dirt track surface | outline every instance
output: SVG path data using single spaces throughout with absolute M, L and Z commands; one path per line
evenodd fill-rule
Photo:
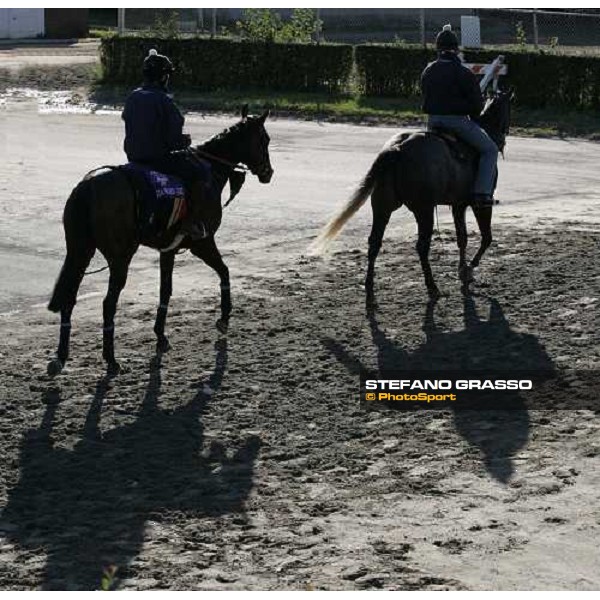
M 385 130 L 272 123 L 273 159 L 278 180 L 268 188 L 250 184 L 225 220 L 220 242 L 232 271 L 235 310 L 230 335 L 222 339 L 215 330 L 217 295 L 215 278 L 189 256 L 180 257 L 168 327 L 173 351 L 156 358 L 151 328 L 156 300 L 156 255 L 142 252 L 134 268 L 117 319 L 117 350 L 130 371 L 111 380 L 104 376 L 99 325 L 103 279 L 86 281 L 74 318 L 72 360 L 61 377 L 49 381 L 44 370 L 58 333 L 56 319 L 39 306 L 57 271 L 61 253 L 59 218 L 65 191 L 86 165 L 118 159 L 114 117 L 33 115 L 17 108 L 6 122 L 9 176 L 3 189 L 2 254 L 10 287 L 3 292 L 0 428 L 0 589 L 97 589 L 104 567 L 117 566 L 114 586 L 123 589 L 598 589 L 598 554 L 599 416 L 591 411 L 444 412 L 367 412 L 358 404 L 358 372 L 361 368 L 477 366 L 598 369 L 599 237 L 589 164 L 599 151 L 592 144 L 511 140 L 518 168 L 502 165 L 504 207 L 497 211 L 494 247 L 484 259 L 473 299 L 465 301 L 457 289 L 455 244 L 444 213 L 432 253 L 433 269 L 446 296 L 428 313 L 410 219 L 398 216 L 389 231 L 377 270 L 378 312 L 367 317 L 362 286 L 369 215 L 365 209 L 326 260 L 306 259 L 301 254 L 317 228 L 363 172 L 387 134 Z M 22 133 L 25 122 L 39 136 L 34 161 Z M 193 131 L 220 130 L 221 121 L 192 122 Z M 567 171 L 540 160 L 562 155 Z M 60 135 L 60 155 L 48 151 Z M 530 173 L 537 173 L 538 197 Z

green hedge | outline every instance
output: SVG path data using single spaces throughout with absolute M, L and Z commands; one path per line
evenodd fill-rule
M 546 54 L 539 52 L 512 51 L 504 53 L 508 67 L 508 74 L 505 79 L 506 85 L 514 87 L 516 91 L 518 104 L 532 108 L 541 108 L 549 106 L 570 109 L 598 109 L 600 105 L 600 57 L 590 56 L 573 56 Z M 466 58 L 471 62 L 491 62 L 499 52 L 481 51 L 476 53 L 468 52 Z
M 514 51 L 502 51 L 508 65 L 508 75 L 502 78 L 503 85 L 515 87 L 518 104 L 532 108 L 541 108 L 549 106 L 572 109 L 598 109 L 600 105 L 600 57 L 590 56 L 572 56 L 545 54 L 538 52 Z M 427 63 L 435 58 L 435 52 L 420 47 L 383 45 L 363 45 L 356 47 L 356 60 L 361 92 L 368 96 L 384 96 L 413 97 L 418 96 L 420 75 Z M 500 51 L 467 51 L 465 57 L 468 62 L 489 63 L 499 55 Z
M 278 90 L 339 92 L 347 87 L 353 66 L 353 48 L 349 45 L 274 44 L 218 39 L 193 38 L 187 39 L 159 39 L 144 37 L 116 37 L 102 39 L 101 58 L 105 80 L 110 82 L 134 85 L 139 83 L 141 76 L 141 64 L 149 49 L 155 48 L 161 53 L 168 55 L 176 66 L 175 80 L 185 81 L 186 86 L 207 90 L 260 88 Z
M 177 68 L 175 80 L 203 90 L 237 90 L 256 88 L 278 90 L 339 92 L 348 89 L 355 66 L 362 95 L 413 98 L 420 96 L 419 81 L 422 70 L 435 56 L 435 51 L 416 46 L 380 45 L 361 45 L 357 46 L 328 44 L 282 44 L 201 38 L 179 39 L 161 39 L 127 36 L 102 39 L 101 58 L 106 81 L 131 85 L 139 84 L 142 61 L 151 47 L 171 57 Z M 532 108 L 555 107 L 573 109 L 600 109 L 600 56 L 570 56 L 521 51 L 504 51 L 510 74 L 502 82 L 515 88 L 519 105 Z M 498 55 L 498 51 L 468 51 L 465 58 L 470 62 L 489 63 Z
M 366 45 L 356 46 L 355 57 L 359 78 L 361 93 L 367 96 L 396 96 L 407 98 L 418 95 L 420 76 L 425 66 L 435 57 L 435 53 L 420 46 Z

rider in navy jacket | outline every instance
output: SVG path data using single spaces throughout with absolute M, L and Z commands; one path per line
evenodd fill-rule
M 126 134 L 124 144 L 124 149 L 129 161 L 142 164 L 154 170 L 181 178 L 187 190 L 191 208 L 182 224 L 182 231 L 195 239 L 201 239 L 208 236 L 208 231 L 204 223 L 193 216 L 202 209 L 201 203 L 206 199 L 206 182 L 209 175 L 209 168 L 200 159 L 192 161 L 185 153 L 177 152 L 188 148 L 192 142 L 190 136 L 183 133 L 184 120 L 183 116 L 167 92 L 168 81 L 174 70 L 171 61 L 165 56 L 158 54 L 156 50 L 151 49 L 143 64 L 144 85 L 128 95 L 122 115 L 125 125 Z
M 441 51 L 438 59 L 427 66 L 422 75 L 421 81 L 423 96 L 423 109 L 425 113 L 437 115 L 468 115 L 472 117 L 478 117 L 483 109 L 484 101 L 476 76 L 467 68 L 463 64 L 456 52 Z
M 428 128 L 447 128 L 480 152 L 479 166 L 473 191 L 472 204 L 482 206 L 491 206 L 495 203 L 493 196 L 497 175 L 497 165 L 498 149 L 495 143 L 474 119 L 480 115 L 484 105 L 484 100 L 475 75 L 463 65 L 458 54 L 458 39 L 451 29 L 450 25 L 446 25 L 436 38 L 436 45 L 439 53 L 437 59 L 426 67 L 421 78 L 421 85 L 423 96 L 423 111 L 428 114 Z
M 190 138 L 183 134 L 184 118 L 164 87 L 154 82 L 150 82 L 135 90 L 128 96 L 123 113 L 126 133 L 124 148 L 130 162 L 149 162 L 155 160 L 160 160 L 171 152 L 187 148 L 190 144 Z

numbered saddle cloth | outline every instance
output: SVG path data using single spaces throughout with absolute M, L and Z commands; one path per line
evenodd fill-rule
M 134 180 L 136 189 L 138 193 L 138 212 L 141 237 L 144 242 L 157 237 L 161 237 L 182 220 L 187 213 L 188 207 L 185 188 L 181 180 L 173 176 L 158 172 L 145 166 L 134 163 L 128 163 L 124 167 Z

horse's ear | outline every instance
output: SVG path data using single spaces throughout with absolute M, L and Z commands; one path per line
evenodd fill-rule
M 268 109 L 260 116 L 259 121 L 263 123 L 264 123 L 269 116 L 270 114 L 270 110 Z
M 242 107 L 241 112 L 241 116 L 244 121 L 247 118 L 248 114 L 249 108 L 248 104 L 244 104 Z

